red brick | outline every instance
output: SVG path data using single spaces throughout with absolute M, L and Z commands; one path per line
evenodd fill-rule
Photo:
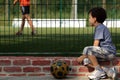
M 6 74 L 2 74 L 1 72 L 0 76 L 3 77 L 8 75 Z
M 23 72 L 40 72 L 41 70 L 41 68 L 37 67 L 25 67 L 24 69 L 23 67 Z
M 34 60 L 32 63 L 32 65 L 37 65 L 41 66 L 50 65 L 50 60 Z
M 4 71 L 7 72 L 21 72 L 22 71 L 21 67 L 4 67 Z
M 89 72 L 88 68 L 86 67 L 80 67 L 79 70 L 79 72 Z
M 13 63 L 13 65 L 22 65 L 23 66 L 32 64 L 30 62 L 30 60 L 14 60 Z
M 77 68 L 75 67 L 73 68 L 72 66 L 71 71 L 73 73 L 77 72 Z
M 40 74 L 28 74 L 28 76 L 44 76 L 46 75 L 42 73 Z
M 0 60 L 0 65 L 2 66 L 7 65 L 11 65 L 11 61 L 9 60 Z
M 0 72 L 2 72 L 2 67 L 0 67 Z
M 73 66 L 76 66 L 81 65 L 75 60 L 73 60 L 72 63 Z
M 43 72 L 49 72 L 50 71 L 50 67 L 43 67 Z
M 26 74 L 22 74 L 18 73 L 20 74 L 10 74 L 7 76 L 28 76 Z
M 29 59 L 29 56 L 25 57 L 27 56 L 9 56 L 8 59 L 11 60 L 24 60 Z

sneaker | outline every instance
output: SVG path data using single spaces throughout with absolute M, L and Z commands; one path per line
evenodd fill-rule
M 36 35 L 36 33 L 37 32 L 33 31 L 31 33 L 32 36 Z
M 112 67 L 112 69 L 111 67 L 107 73 L 108 77 L 112 78 L 112 80 L 116 80 L 117 72 L 116 68 L 114 67 Z
M 97 80 L 105 78 L 106 76 L 105 72 L 101 70 L 96 70 L 92 72 L 88 77 L 90 79 Z
M 18 32 L 15 34 L 19 36 L 23 34 L 22 33 L 18 31 Z
M 94 80 L 100 80 L 102 78 L 94 78 L 96 79 L 91 79 Z
M 85 66 L 91 63 L 89 59 L 87 58 L 86 57 L 83 61 L 83 65 Z

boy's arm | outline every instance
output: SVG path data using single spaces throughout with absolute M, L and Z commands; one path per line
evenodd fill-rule
M 18 1 L 19 0 L 14 0 L 13 5 L 15 6 Z
M 94 42 L 93 46 L 99 46 L 99 40 L 94 40 Z

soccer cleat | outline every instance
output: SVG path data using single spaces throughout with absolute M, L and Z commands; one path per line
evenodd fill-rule
M 18 31 L 18 32 L 15 34 L 19 36 L 23 34 L 22 33 Z
M 105 72 L 101 70 L 96 70 L 92 72 L 88 77 L 90 79 L 97 80 L 105 78 L 106 76 Z

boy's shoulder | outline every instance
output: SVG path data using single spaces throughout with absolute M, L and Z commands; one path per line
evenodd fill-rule
M 95 28 L 98 29 L 102 29 L 107 28 L 104 24 L 100 24 Z

